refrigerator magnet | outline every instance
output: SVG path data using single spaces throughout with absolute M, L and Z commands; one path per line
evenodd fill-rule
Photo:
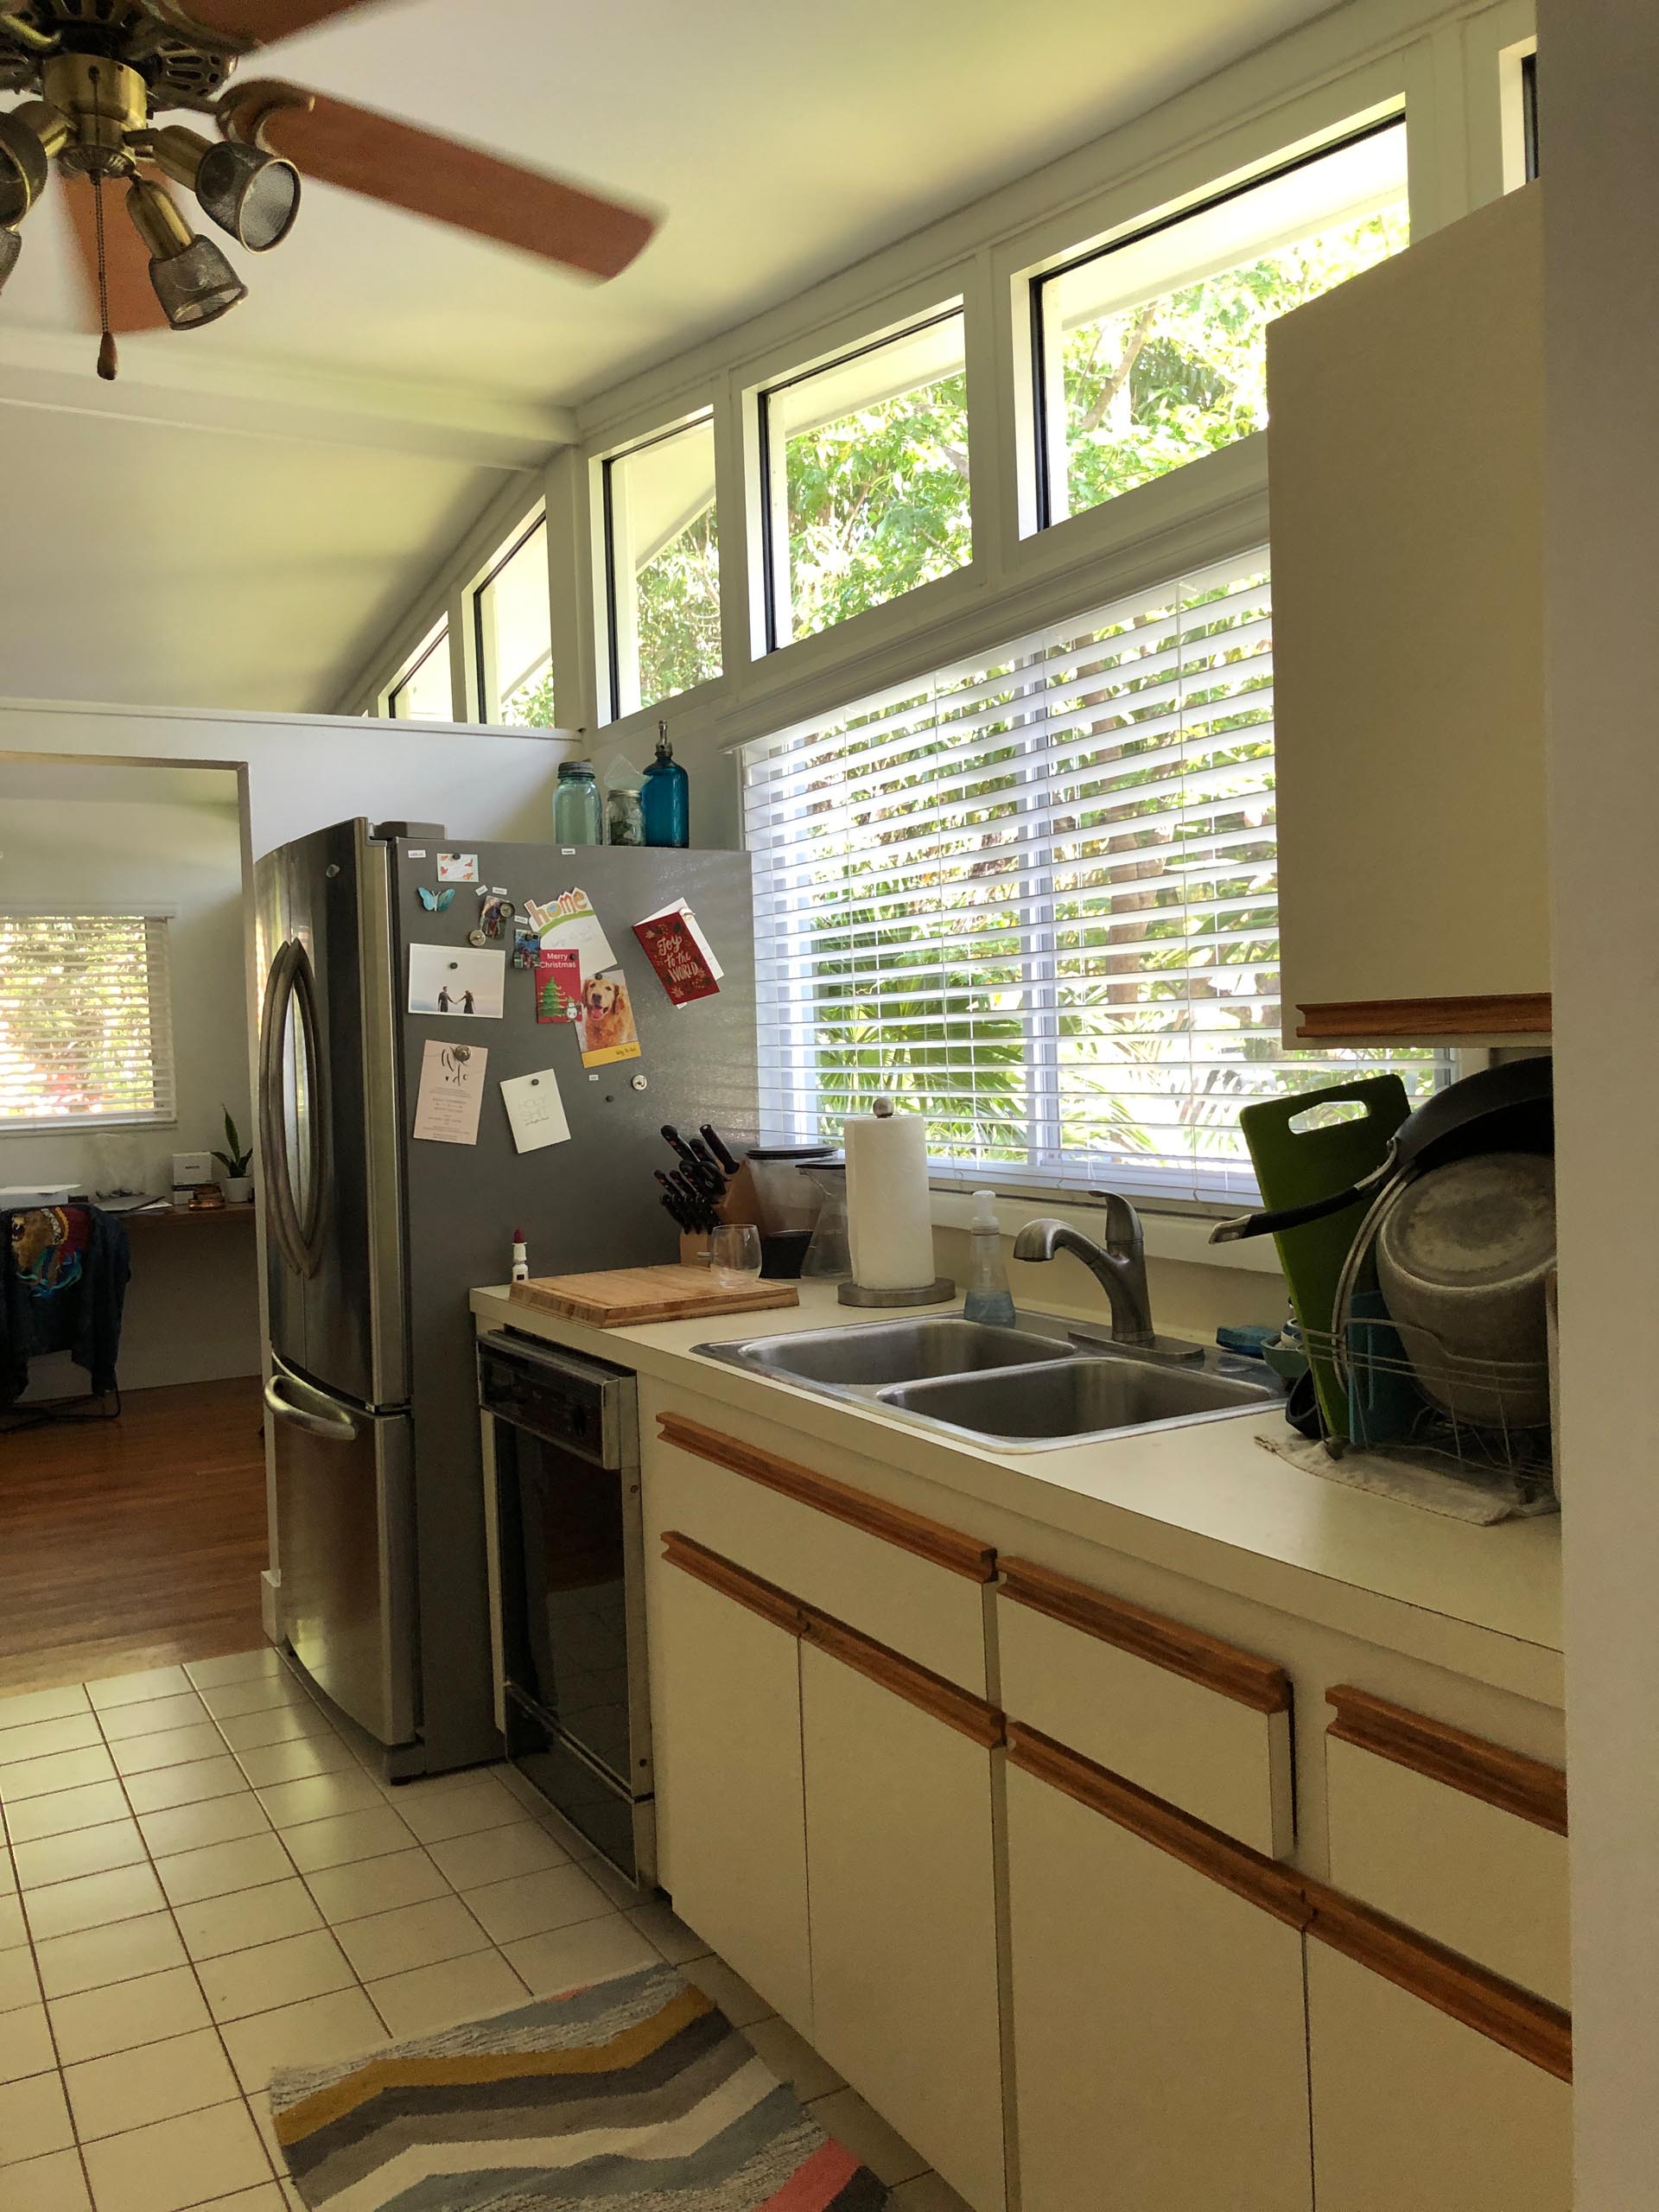
M 431 944 L 411 944 L 410 950 L 408 1012 L 416 1014 L 500 1019 L 504 1012 L 505 957 L 502 951 Z
M 454 899 L 454 893 L 453 888 L 435 890 L 422 884 L 416 887 L 423 907 L 429 912 L 445 912 Z
M 440 884 L 475 884 L 480 880 L 478 859 L 476 854 L 454 854 L 440 852 L 437 856 L 437 874 Z

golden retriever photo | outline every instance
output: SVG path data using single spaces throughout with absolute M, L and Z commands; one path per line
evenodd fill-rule
M 581 1015 L 582 1052 L 585 1066 L 640 1056 L 640 1048 L 627 986 L 620 969 L 613 969 L 587 978 L 582 987 Z

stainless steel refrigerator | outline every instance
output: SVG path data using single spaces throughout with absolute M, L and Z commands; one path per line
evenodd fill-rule
M 711 1121 L 734 1141 L 753 1139 L 757 1092 L 750 865 L 741 854 L 487 843 L 426 823 L 336 824 L 264 856 L 257 866 L 257 959 L 262 984 L 258 1121 L 267 1240 L 271 1420 L 283 1630 L 296 1656 L 325 1694 L 386 1748 L 388 1773 L 436 1771 L 500 1755 L 493 1709 L 480 1433 L 469 1290 L 506 1278 L 513 1228 L 524 1228 L 537 1274 L 672 1261 L 678 1242 L 652 1170 L 675 1165 L 659 1127 Z M 481 924 L 480 889 L 505 888 L 524 926 L 524 901 L 584 890 L 623 969 L 641 1056 L 587 1069 L 573 1024 L 537 1021 L 536 974 L 512 967 L 513 925 L 486 948 L 506 956 L 502 1014 L 409 1013 L 411 946 L 467 947 Z M 426 1042 L 462 1039 L 488 1053 L 475 1143 L 413 1138 Z M 691 906 L 724 971 L 717 995 L 676 1007 L 645 957 L 632 925 L 680 898 Z M 520 1154 L 501 1096 L 502 1078 L 554 1071 L 570 1131 L 569 1141 Z M 475 855 L 479 882 L 439 885 L 439 853 Z

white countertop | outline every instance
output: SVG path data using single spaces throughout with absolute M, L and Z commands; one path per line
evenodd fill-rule
M 799 1307 L 602 1331 L 510 1301 L 505 1285 L 474 1292 L 470 1304 L 480 1327 L 511 1326 L 610 1360 L 803 1433 L 1072 1535 L 1550 1705 L 1562 1704 L 1560 1516 L 1549 1516 L 1478 1528 L 1301 1471 L 1257 1444 L 1258 1435 L 1283 1433 L 1282 1416 L 1230 1419 L 1032 1452 L 975 1446 L 929 1433 L 870 1404 L 834 1399 L 697 1355 L 695 1345 L 891 1319 L 839 1305 L 832 1287 L 803 1284 Z

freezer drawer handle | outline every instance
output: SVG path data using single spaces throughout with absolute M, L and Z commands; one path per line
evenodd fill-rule
M 324 1411 L 295 1403 L 284 1392 L 284 1378 L 274 1376 L 266 1382 L 264 1393 L 266 1407 L 277 1418 L 292 1422 L 317 1437 L 330 1441 L 351 1445 L 357 1438 L 357 1423 L 346 1413 L 333 1410 Z

